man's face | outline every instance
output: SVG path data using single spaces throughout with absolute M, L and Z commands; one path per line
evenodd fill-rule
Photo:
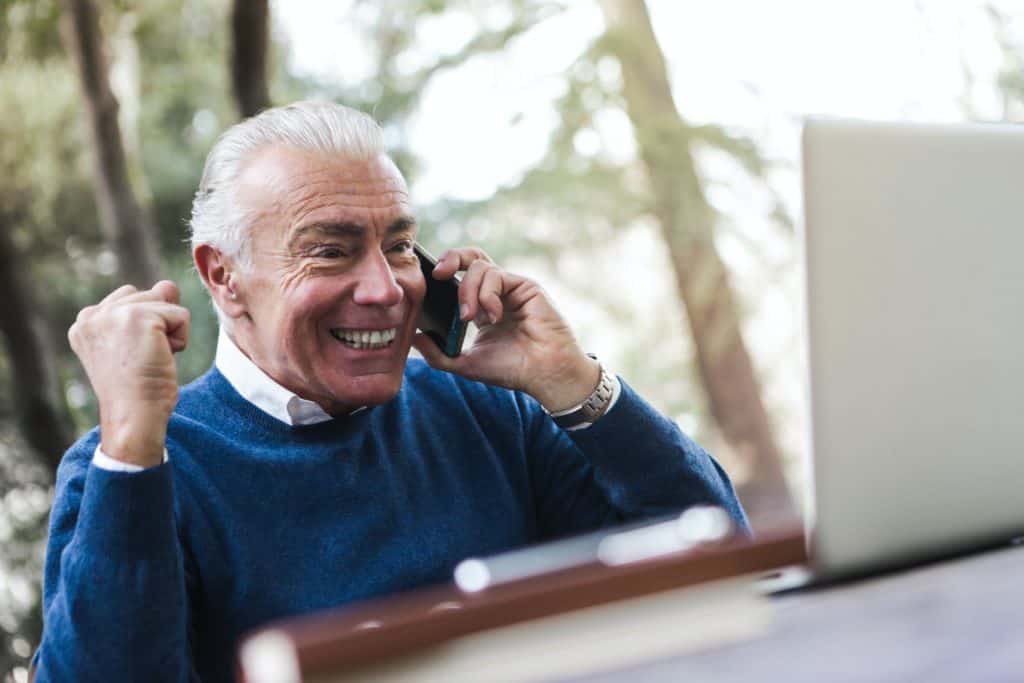
M 274 146 L 256 154 L 246 165 L 239 183 L 239 203 L 253 213 L 250 269 L 235 275 L 245 314 L 236 320 L 231 333 L 239 347 L 268 375 L 300 397 L 317 402 L 330 414 L 342 414 L 358 406 L 388 401 L 398 392 L 426 286 L 413 247 L 417 227 L 409 209 L 407 188 L 395 165 L 385 156 L 362 162 L 343 161 L 321 154 Z

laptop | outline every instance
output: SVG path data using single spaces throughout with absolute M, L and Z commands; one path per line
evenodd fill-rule
M 1024 533 L 1024 126 L 987 124 L 933 125 L 810 119 L 803 131 L 803 154 L 813 487 L 809 522 L 811 565 L 816 578 L 859 575 L 1003 543 Z

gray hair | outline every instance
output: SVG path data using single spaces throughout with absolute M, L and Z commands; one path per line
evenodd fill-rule
M 275 145 L 301 150 L 319 152 L 353 161 L 371 159 L 385 153 L 382 129 L 369 115 L 343 105 L 325 101 L 303 101 L 266 110 L 229 128 L 217 140 L 207 157 L 201 181 L 193 201 L 190 225 L 192 247 L 207 243 L 234 259 L 244 269 L 251 266 L 250 236 L 251 216 L 236 200 L 237 182 L 247 160 L 256 151 Z M 227 327 L 228 320 L 214 304 L 221 325 Z

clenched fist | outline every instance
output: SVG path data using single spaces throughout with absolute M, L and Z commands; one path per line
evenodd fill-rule
M 177 372 L 173 354 L 186 348 L 191 313 L 179 304 L 179 290 L 173 282 L 161 281 L 148 290 L 140 291 L 130 284 L 120 287 L 97 304 L 83 309 L 69 330 L 68 336 L 72 348 L 82 363 L 98 399 L 102 450 L 108 456 L 145 467 L 154 466 L 162 462 L 167 425 L 178 398 Z

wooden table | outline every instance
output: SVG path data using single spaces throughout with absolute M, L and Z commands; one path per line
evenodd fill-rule
M 597 561 L 496 586 L 477 593 L 465 593 L 449 584 L 273 623 L 243 641 L 239 658 L 239 680 L 249 683 L 277 683 L 373 680 L 432 681 L 524 681 L 612 668 L 692 649 L 728 638 L 749 637 L 762 631 L 770 619 L 766 601 L 754 592 L 750 577 L 806 560 L 803 532 L 790 527 L 760 534 L 756 542 L 738 538 L 628 564 L 608 566 Z
M 802 560 L 802 543 L 791 534 L 758 545 L 746 556 L 738 545 L 613 571 L 594 567 L 505 588 L 485 597 L 465 600 L 446 587 L 276 624 L 276 633 L 289 635 L 297 681 L 395 680 L 562 680 L 606 682 L 747 681 L 1024 681 L 1024 547 L 1007 547 L 841 584 L 777 595 L 753 605 L 735 599 L 737 581 L 712 577 L 739 576 L 750 587 L 752 573 Z M 610 646 L 635 650 L 632 658 L 609 659 L 586 676 L 560 660 L 602 658 Z M 664 641 L 666 631 L 698 637 Z M 447 611 L 442 605 L 456 598 L 462 605 Z M 735 616 L 715 624 L 715 613 Z M 590 614 L 589 621 L 574 615 Z
M 868 681 L 989 681 L 1003 683 L 1024 680 L 1024 547 L 1017 546 L 984 552 L 850 583 L 773 597 L 774 613 L 770 629 L 760 637 L 677 658 L 664 659 L 627 670 L 586 677 L 580 680 L 608 682 L 713 681 L 720 683 L 759 681 L 823 682 Z

